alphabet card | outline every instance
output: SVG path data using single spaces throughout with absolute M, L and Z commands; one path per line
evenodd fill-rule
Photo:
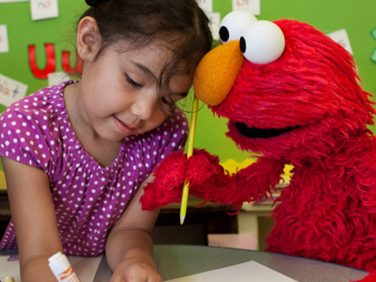
M 213 10 L 213 1 L 211 0 L 196 0 L 201 9 L 205 11 L 206 12 L 212 12 Z
M 54 72 L 52 73 L 48 73 L 48 84 L 49 86 L 61 84 L 63 82 L 69 80 L 69 76 L 64 72 Z
M 8 36 L 7 33 L 7 26 L 5 25 L 0 25 L 0 53 L 4 53 L 9 52 Z
M 214 40 L 219 40 L 219 36 L 220 18 L 220 13 L 216 12 L 208 12 L 206 13 L 210 21 L 210 27 L 212 35 Z
M 0 104 L 2 104 L 6 106 L 8 106 L 14 102 L 24 97 L 26 94 L 28 86 L 22 83 L 5 76 L 1 75 L 0 76 Z
M 328 34 L 327 34 L 330 38 L 339 44 L 344 48 L 351 54 L 353 54 L 350 42 L 346 29 L 341 29 Z
M 38 20 L 50 18 L 54 18 L 58 17 L 58 0 L 30 0 L 31 16 L 33 21 L 34 20 Z
M 254 15 L 260 15 L 260 0 L 232 0 L 232 10 L 236 11 L 237 10 L 245 10 L 250 12 Z

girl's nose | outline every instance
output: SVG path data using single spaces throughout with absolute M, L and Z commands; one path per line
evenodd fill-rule
M 152 95 L 140 95 L 140 96 L 133 104 L 131 108 L 131 111 L 134 116 L 141 120 L 146 120 L 150 119 L 153 115 L 156 109 L 157 105 L 157 101 L 156 94 Z

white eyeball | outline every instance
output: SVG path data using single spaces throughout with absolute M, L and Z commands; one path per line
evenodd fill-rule
M 219 32 L 219 36 L 222 43 L 225 43 L 234 40 L 239 40 L 242 35 L 247 28 L 253 23 L 257 21 L 256 17 L 250 13 L 245 11 L 233 11 L 225 16 L 222 21 L 220 25 Z
M 243 53 L 245 58 L 253 63 L 258 64 L 266 64 L 276 60 L 281 56 L 284 50 L 285 46 L 285 40 L 284 35 L 282 31 L 275 23 L 268 21 L 261 20 L 253 24 L 245 31 L 240 40 L 240 48 Z

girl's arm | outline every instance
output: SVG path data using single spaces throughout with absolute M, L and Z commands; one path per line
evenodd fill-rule
M 154 225 L 159 213 L 159 209 L 151 211 L 144 211 L 141 209 L 140 198 L 143 193 L 144 184 L 151 181 L 150 176 L 139 189 L 129 204 L 124 213 L 114 227 L 108 237 L 106 244 L 106 256 L 109 264 L 114 273 L 110 282 L 131 281 L 140 281 L 161 282 L 162 280 L 158 273 L 157 269 L 152 256 L 153 244 L 151 235 Z
M 44 172 L 34 167 L 22 164 L 6 158 L 2 159 L 5 174 L 12 218 L 17 234 L 17 241 L 20 259 L 20 265 L 21 277 L 23 282 L 34 281 L 56 281 L 48 265 L 48 258 L 58 251 L 62 251 L 62 248 L 57 227 L 54 205 L 51 197 L 48 177 Z

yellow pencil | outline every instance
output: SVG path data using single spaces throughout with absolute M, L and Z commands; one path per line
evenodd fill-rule
M 199 102 L 195 95 L 192 106 L 192 111 L 190 127 L 188 138 L 187 156 L 188 158 L 192 156 L 193 152 L 195 133 L 196 130 L 197 116 Z M 184 222 L 186 215 L 188 201 L 189 189 L 189 182 L 186 180 L 183 187 L 182 197 L 180 211 L 180 224 L 182 225 Z

